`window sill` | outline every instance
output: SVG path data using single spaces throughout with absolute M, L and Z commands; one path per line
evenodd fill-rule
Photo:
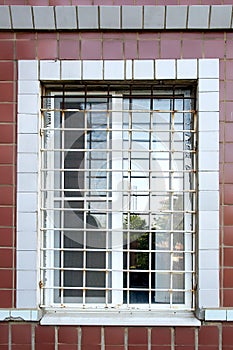
M 115 326 L 185 326 L 201 326 L 201 321 L 196 318 L 192 312 L 168 311 L 164 312 L 158 311 L 93 311 L 86 310 L 76 311 L 57 311 L 46 311 L 41 320 L 41 325 L 97 325 L 108 326 L 106 325 Z

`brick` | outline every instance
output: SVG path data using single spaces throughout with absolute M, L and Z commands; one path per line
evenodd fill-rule
M 4 40 L 0 41 L 0 49 L 1 47 L 0 54 L 0 60 L 13 60 L 14 58 L 14 42 L 12 41 L 2 41 Z M 0 11 L 0 15 L 1 17 L 1 13 Z
M 55 330 L 53 326 L 48 326 L 44 327 L 39 325 L 37 325 L 35 329 L 35 340 L 36 344 L 49 343 L 50 343 L 54 344 L 55 340 Z M 44 345 L 43 344 L 43 349 L 45 349 Z
M 227 248 L 229 247 L 225 248 L 224 249 L 224 266 L 227 267 L 232 267 L 232 262 L 233 252 L 233 248 Z
M 14 243 L 13 241 L 14 235 L 13 229 L 9 228 L 0 228 L 0 246 L 3 247 L 12 247 Z
M 124 333 L 125 335 L 124 327 L 105 327 L 105 344 L 108 345 L 119 345 L 119 346 L 124 344 Z
M 224 209 L 224 224 L 227 225 L 233 225 L 233 206 L 225 206 Z
M 176 327 L 175 330 L 175 343 L 177 347 L 177 345 L 184 346 L 191 345 L 195 343 L 195 330 L 194 328 L 180 327 Z
M 77 40 L 60 40 L 59 43 L 59 55 L 60 59 L 79 59 L 79 41 Z
M 0 102 L 12 102 L 14 99 L 14 83 L 2 82 L 0 82 Z
M 102 44 L 100 40 L 94 40 L 88 39 L 90 40 L 82 40 L 81 45 L 81 58 L 90 60 L 91 59 L 101 59 L 102 55 Z
M 12 164 L 13 162 L 14 147 L 12 146 L 6 146 L 0 145 L 0 164 Z
M 14 274 L 13 270 L 5 269 L 0 269 L 0 288 L 7 289 L 12 289 L 13 287 L 13 274 Z M 1 329 L 1 325 L 0 327 Z M 1 339 L 1 335 L 0 337 Z
M 4 323 L 1 323 L 0 326 L 0 345 L 7 344 L 8 344 L 8 332 L 9 334 L 8 328 L 8 324 Z
M 46 39 L 44 40 L 38 40 L 38 58 L 41 59 L 56 59 L 58 56 L 58 45 L 56 40 L 50 39 Z
M 123 42 L 118 40 L 105 40 L 103 43 L 103 59 L 123 59 Z
M 228 346 L 232 346 L 233 348 L 233 340 L 232 336 L 233 332 L 233 328 L 232 324 L 223 324 L 222 333 L 222 341 L 225 347 Z
M 11 331 L 12 333 L 12 344 L 31 344 L 32 337 L 31 330 L 31 325 L 27 325 L 26 324 L 22 325 L 12 325 Z
M 132 344 L 140 345 L 144 345 L 148 343 L 148 332 L 147 328 L 145 328 L 139 327 L 141 328 L 135 327 L 129 327 L 128 330 L 128 341 L 129 345 L 134 345 Z
M 72 344 L 77 344 L 78 342 L 78 331 L 77 327 L 63 326 L 65 327 L 59 327 L 58 334 L 58 341 L 59 343 Z
M 216 345 L 217 347 L 219 340 L 219 330 L 217 326 L 202 326 L 199 330 L 199 345 L 206 345 L 210 346 L 211 345 Z
M 0 124 L 0 143 L 4 144 L 7 143 L 13 143 L 14 136 L 13 131 L 14 133 L 14 126 L 11 124 Z
M 32 39 L 30 40 L 17 40 L 16 43 L 16 58 L 19 59 L 35 59 L 36 57 L 36 41 Z
M 233 288 L 233 268 L 224 268 L 223 271 L 223 288 Z
M 9 186 L 1 186 L 0 184 L 0 205 L 13 205 L 13 187 Z
M 170 345 L 171 343 L 171 329 L 167 327 L 154 327 L 153 329 L 152 327 L 151 340 L 151 344 L 154 345 L 159 346 Z
M 10 288 L 10 290 L 0 290 L 0 308 L 9 308 L 13 307 L 13 292 Z
M 0 248 L 0 268 L 12 268 L 13 266 L 13 249 L 5 248 Z M 3 208 L 0 208 L 0 215 L 1 213 Z M 6 210 L 7 208 L 9 212 L 9 210 L 7 207 Z
M 99 327 L 94 326 L 92 327 L 85 326 L 83 327 L 82 328 L 82 347 L 88 345 L 87 349 L 88 348 L 89 350 L 89 346 L 94 345 L 101 344 L 101 328 Z

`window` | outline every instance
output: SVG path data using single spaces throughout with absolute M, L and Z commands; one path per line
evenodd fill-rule
M 42 97 L 41 154 L 41 230 L 43 237 L 41 250 L 43 294 L 43 305 L 76 305 L 101 307 L 131 307 L 135 304 L 139 307 L 150 309 L 154 307 L 190 309 L 194 307 L 193 287 L 195 283 L 195 263 L 194 258 L 195 244 L 196 180 L 196 133 L 195 86 L 128 85 L 91 85 L 63 86 L 63 91 L 47 89 Z
M 16 304 L 19 309 L 43 310 L 42 324 L 81 324 L 162 325 L 198 325 L 199 323 L 188 310 L 205 310 L 219 307 L 219 65 L 218 59 L 193 59 L 189 60 L 65 61 L 18 61 L 18 94 L 17 187 L 17 269 Z M 76 219 L 83 213 L 82 226 L 74 229 L 85 234 L 85 242 L 72 240 L 73 230 L 67 216 L 73 211 Z M 179 112 L 191 119 L 190 129 L 185 129 L 187 121 L 176 123 Z M 183 221 L 180 226 L 182 232 L 178 237 L 173 228 L 183 211 Z M 74 289 L 72 276 L 73 272 L 83 277 L 82 283 Z M 159 179 L 159 169 L 167 174 L 161 190 L 153 184 L 160 183 L 164 175 Z M 169 190 L 169 181 L 180 191 L 181 197 Z M 80 165 L 78 169 L 69 168 L 73 156 Z M 98 129 L 94 117 L 98 112 L 103 118 Z M 141 113 L 146 116 L 141 126 L 135 117 Z M 92 258 L 98 254 L 99 267 L 94 269 Z M 75 113 L 84 122 L 72 124 Z M 99 159 L 97 155 L 98 132 L 101 137 Z M 162 234 L 172 239 L 165 240 L 165 247 L 159 240 Z M 164 202 L 162 211 L 155 199 L 160 197 Z M 174 268 L 169 270 L 162 262 L 163 257 Z M 169 167 L 175 163 L 177 179 Z M 95 244 L 93 232 L 98 233 L 98 242 L 101 246 Z M 164 101 L 156 108 L 156 102 L 164 96 Z M 87 283 L 89 288 L 89 295 L 82 289 Z M 97 280 L 99 288 L 88 283 Z M 196 290 L 194 305 L 192 287 Z M 132 123 L 137 125 L 136 131 L 130 127 Z M 199 149 L 195 157 L 196 140 Z M 146 309 L 157 310 L 145 314 Z M 163 227 L 162 233 L 158 229 L 159 225 Z M 186 149 L 189 144 L 193 152 Z M 152 172 L 158 171 L 153 179 Z M 144 155 L 142 160 L 136 154 Z M 41 92 L 43 104 L 41 112 Z M 178 152 L 173 153 L 173 145 Z M 116 205 L 120 199 L 122 206 Z M 45 92 L 40 89 L 44 84 Z M 168 279 L 169 274 L 175 279 Z M 186 166 L 190 166 L 190 174 Z

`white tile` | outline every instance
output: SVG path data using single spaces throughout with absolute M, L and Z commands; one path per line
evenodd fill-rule
M 227 310 L 217 309 L 209 309 L 205 310 L 205 320 L 208 321 L 223 321 L 227 319 Z
M 126 74 L 125 78 L 128 79 L 132 79 L 133 75 L 132 74 L 132 60 L 126 60 Z
M 38 307 L 37 302 L 37 294 L 36 289 L 32 290 L 17 290 L 16 295 L 16 307 L 19 308 L 34 308 Z
M 155 70 L 156 78 L 157 79 L 175 79 L 176 77 L 176 71 L 175 60 L 156 60 L 155 64 L 156 66 Z
M 199 59 L 199 78 L 218 78 L 219 76 L 219 60 L 217 59 Z
M 219 169 L 219 152 L 201 151 L 199 153 L 198 161 L 199 171 L 210 171 L 210 170 L 214 171 L 218 171 Z
M 219 234 L 217 230 L 210 230 L 206 229 L 208 230 L 199 230 L 198 237 L 198 241 L 199 245 L 198 249 L 204 249 L 208 250 L 208 249 L 212 250 L 220 248 L 219 247 Z
M 154 61 L 152 60 L 135 60 L 133 63 L 133 70 L 134 68 L 133 74 L 133 78 L 136 79 L 154 79 Z
M 21 153 L 38 153 L 38 142 L 39 144 L 38 135 L 36 134 L 19 134 L 18 137 L 18 152 Z
M 186 60 L 177 60 L 177 79 L 196 79 L 197 77 L 197 60 L 195 59 L 188 59 Z
M 208 210 L 212 210 L 216 211 L 219 210 L 219 192 L 217 191 L 199 191 L 198 198 L 198 206 L 199 210 L 203 211 Z
M 215 131 L 209 131 L 211 132 L 204 131 L 206 132 L 199 132 L 198 137 L 199 135 L 199 149 L 201 149 L 203 151 L 219 151 L 219 132 Z
M 218 283 L 215 281 L 218 281 L 219 277 L 219 270 L 215 269 L 214 270 L 206 269 L 202 269 L 199 274 L 198 287 L 201 289 L 217 289 L 218 287 Z
M 199 111 L 219 111 L 219 93 L 217 92 L 200 92 L 198 98 L 198 107 Z
M 38 120 L 39 122 L 39 116 L 36 114 L 18 114 L 18 134 L 29 134 L 33 133 L 38 134 L 39 130 L 38 126 L 39 126 Z
M 37 287 L 37 272 L 36 270 L 34 271 L 18 270 L 17 273 L 17 289 L 20 290 L 35 290 Z
M 219 79 L 199 79 L 198 82 L 198 91 L 201 92 L 215 92 L 219 91 Z
M 60 78 L 60 61 L 42 61 L 44 60 L 40 61 L 40 79 L 43 80 L 59 80 Z
M 17 250 L 36 250 L 37 248 L 37 232 L 27 231 L 20 231 L 18 232 L 17 233 Z
M 92 60 L 94 61 L 83 61 L 83 79 L 86 80 L 102 80 L 103 78 L 103 61 L 96 61 Z
M 21 94 L 39 94 L 40 85 L 38 80 L 34 81 L 29 81 L 19 80 L 18 83 L 18 93 Z
M 199 211 L 199 229 L 202 230 L 219 230 L 219 211 Z
M 199 112 L 198 115 L 198 123 L 199 131 L 219 131 L 219 113 L 217 112 Z
M 6 320 L 4 319 L 7 318 L 10 316 L 10 311 L 6 310 L 0 310 L 0 321 Z
M 30 251 L 27 250 L 23 251 L 17 251 L 17 257 L 16 261 L 17 265 L 17 270 L 36 270 L 37 268 L 37 251 Z
M 31 321 L 39 321 L 40 317 L 41 319 L 40 311 L 34 310 L 29 311 L 31 312 Z
M 30 320 L 30 316 L 31 316 L 30 310 L 11 310 L 10 312 L 10 316 L 14 318 L 20 318 L 25 321 Z
M 226 310 L 227 316 L 227 321 L 233 321 L 233 310 L 232 309 L 230 310 Z
M 81 61 L 61 61 L 61 79 L 64 80 L 81 80 Z
M 21 94 L 23 95 L 18 95 L 18 113 L 23 114 L 37 114 L 39 110 L 39 95 L 37 94 L 31 94 L 33 95 L 25 94 Z
M 124 78 L 124 60 L 118 61 L 111 60 L 107 61 L 108 60 L 104 61 L 104 79 L 109 80 L 113 79 L 123 80 Z
M 199 308 L 217 307 L 219 306 L 219 289 L 215 289 L 213 290 L 200 290 L 199 293 Z
M 32 172 L 38 172 L 38 166 L 39 168 L 38 161 L 38 155 L 35 153 L 19 153 L 18 156 L 18 163 L 17 161 L 18 167 L 18 173 L 20 173 L 27 172 L 25 173 Z
M 199 250 L 199 269 L 201 272 L 202 274 L 203 270 L 218 270 L 219 266 L 219 250 Z M 206 271 L 205 272 L 206 278 L 208 278 Z M 209 288 L 212 289 L 214 288 Z M 200 279 L 200 276 L 199 277 Z M 218 281 L 218 278 L 217 279 Z
M 38 190 L 38 175 L 35 173 L 18 173 L 17 178 L 17 191 L 20 192 L 37 192 Z
M 38 61 L 36 60 L 20 60 L 18 63 L 18 79 L 21 80 L 38 80 Z
M 218 190 L 219 188 L 219 173 L 217 172 L 199 172 L 198 177 L 198 182 L 199 190 L 202 191 L 209 191 Z
M 17 218 L 17 230 L 18 232 L 23 231 L 30 231 L 35 232 L 37 229 L 37 220 L 38 216 L 37 213 L 26 213 L 20 212 L 22 213 L 18 213 Z
M 36 212 L 38 208 L 37 207 L 37 198 L 38 200 L 36 193 L 23 193 L 19 192 L 17 195 L 17 208 L 18 212 Z

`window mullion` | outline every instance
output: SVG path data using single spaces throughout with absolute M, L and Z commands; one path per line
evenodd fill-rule
M 122 100 L 121 95 L 114 94 L 112 98 L 112 300 L 115 305 L 119 305 L 123 304 L 123 233 L 123 214 L 121 209 L 123 204 L 123 142 L 122 138 L 123 128 Z

